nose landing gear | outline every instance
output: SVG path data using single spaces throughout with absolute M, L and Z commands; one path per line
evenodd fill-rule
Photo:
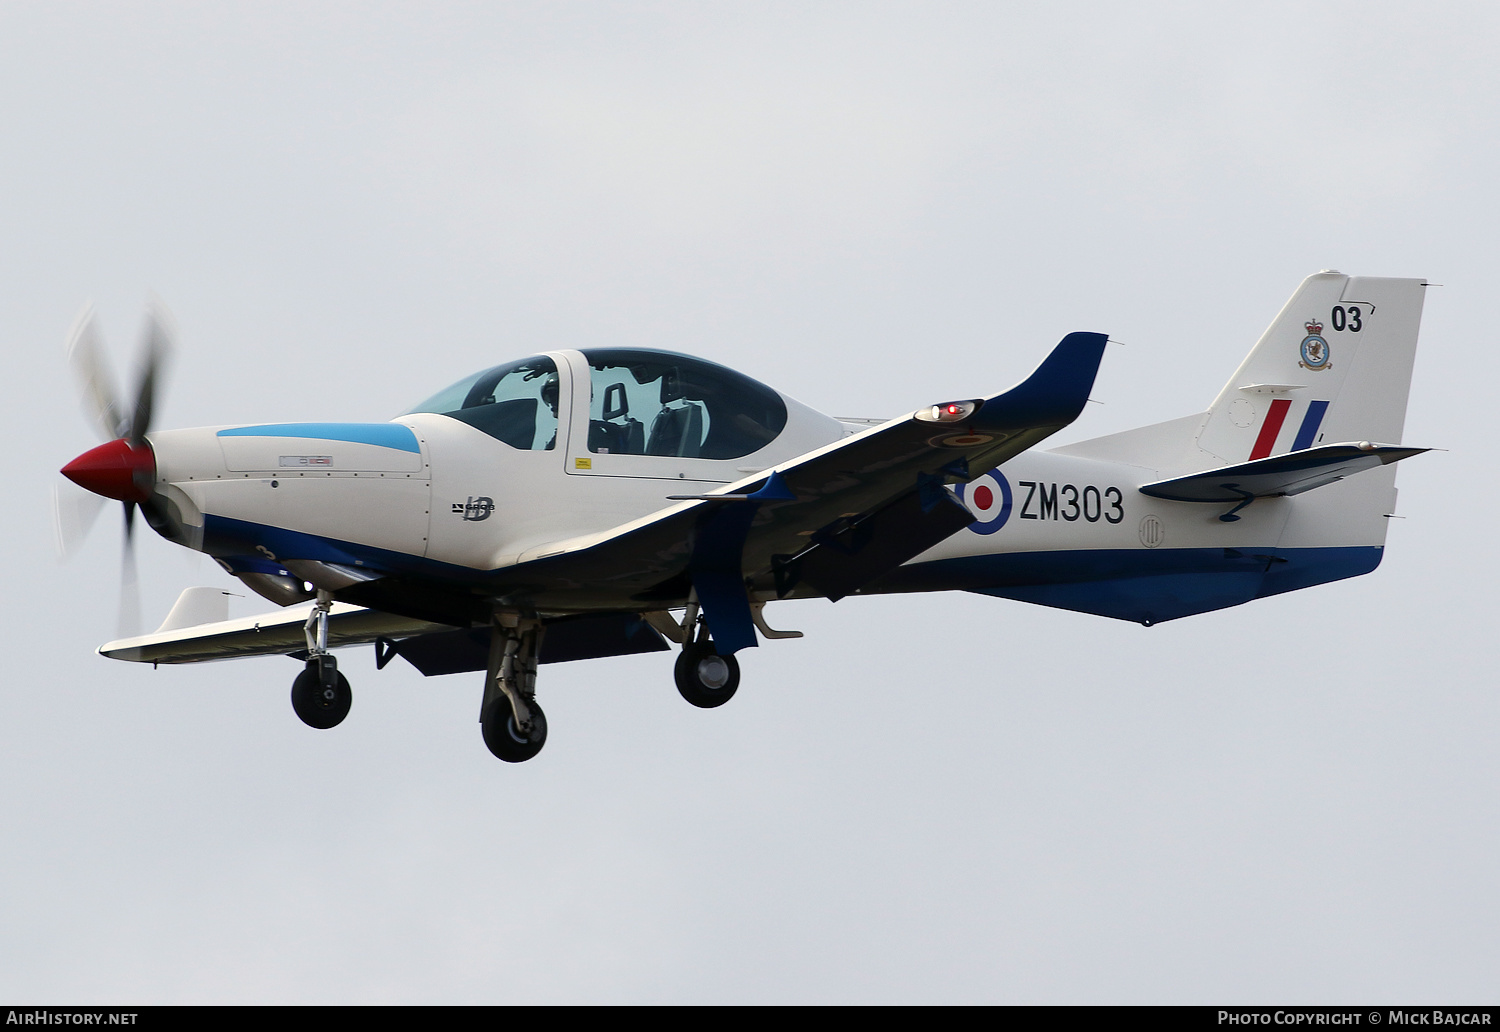
M 331 655 L 309 658 L 305 670 L 297 676 L 292 687 L 291 700 L 295 712 L 302 721 L 313 728 L 326 729 L 336 726 L 347 716 L 352 704 L 352 693 L 347 679 L 337 671 L 335 658 Z
M 336 659 L 327 650 L 328 634 L 327 622 L 332 603 L 332 594 L 320 590 L 317 599 L 305 625 L 309 657 L 304 670 L 294 681 L 291 693 L 292 706 L 298 717 L 309 726 L 319 729 L 330 729 L 343 721 L 352 706 L 352 694 L 348 681 L 337 669 Z

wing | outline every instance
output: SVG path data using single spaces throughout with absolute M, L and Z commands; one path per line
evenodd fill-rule
M 97 650 L 105 657 L 127 661 L 177 664 L 268 655 L 306 656 L 304 627 L 312 603 L 237 620 L 216 620 L 173 628 L 171 616 L 157 633 L 106 643 Z M 428 676 L 486 669 L 490 647 L 490 627 L 454 627 L 336 602 L 330 611 L 328 640 L 331 649 L 377 642 L 377 668 L 398 654 Z M 549 620 L 538 661 L 544 664 L 666 650 L 663 637 L 634 613 L 603 613 Z M 192 592 L 215 589 L 187 589 L 184 599 Z
M 262 615 L 161 630 L 154 633 L 110 642 L 99 647 L 98 652 L 106 657 L 130 661 L 173 664 L 293 653 L 305 648 L 304 625 L 313 605 L 309 603 Z M 329 647 L 338 647 L 450 630 L 454 628 L 336 602 L 329 615 Z
M 526 553 L 519 564 L 496 572 L 496 587 L 503 603 L 550 610 L 647 609 L 681 604 L 694 592 L 721 653 L 756 644 L 748 592 L 842 597 L 966 526 L 974 517 L 943 486 L 971 480 L 1033 446 L 1073 421 L 1086 403 L 1108 338 L 1099 333 L 1073 333 L 1064 338 L 1029 378 L 1011 390 L 986 398 L 934 405 L 870 429 L 708 495 L 683 497 L 681 503 L 603 533 L 549 544 Z

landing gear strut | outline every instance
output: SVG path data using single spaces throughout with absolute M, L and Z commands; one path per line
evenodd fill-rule
M 545 714 L 535 700 L 535 685 L 538 656 L 545 627 L 539 620 L 502 612 L 494 615 L 489 663 L 480 720 L 485 744 L 496 757 L 507 762 L 522 762 L 536 756 L 545 744 L 547 733 Z
M 352 705 L 352 694 L 348 681 L 337 669 L 336 659 L 327 650 L 328 634 L 327 623 L 332 601 L 331 593 L 319 591 L 317 601 L 309 615 L 305 628 L 308 656 L 305 670 L 295 679 L 291 693 L 292 706 L 299 718 L 309 726 L 320 729 L 333 728 L 346 717 Z

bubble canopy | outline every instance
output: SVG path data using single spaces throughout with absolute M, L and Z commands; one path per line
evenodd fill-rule
M 586 397 L 581 383 L 576 386 L 575 404 L 588 410 L 587 448 L 591 453 L 729 459 L 750 455 L 770 444 L 786 426 L 788 414 L 784 400 L 774 389 L 731 369 L 699 358 L 653 349 L 600 348 L 580 351 L 589 371 Z M 558 418 L 558 374 L 553 358 L 536 356 L 468 376 L 409 411 L 439 413 L 467 423 L 509 445 L 526 451 L 555 448 Z
M 522 450 L 552 450 L 555 446 L 558 421 L 559 380 L 556 364 L 547 355 L 534 357 L 484 370 L 459 381 L 404 413 L 436 413 L 460 420 L 513 447 Z
M 760 450 L 777 437 L 787 423 L 787 407 L 778 392 L 734 370 L 698 358 L 652 349 L 592 349 L 581 352 L 590 367 L 589 451 L 720 459 L 738 458 Z

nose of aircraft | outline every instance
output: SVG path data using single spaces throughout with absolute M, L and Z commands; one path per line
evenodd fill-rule
M 96 447 L 84 453 L 62 468 L 61 473 L 83 488 L 102 496 L 127 502 L 149 502 L 156 469 L 154 454 L 144 442 L 136 446 L 121 438 Z

